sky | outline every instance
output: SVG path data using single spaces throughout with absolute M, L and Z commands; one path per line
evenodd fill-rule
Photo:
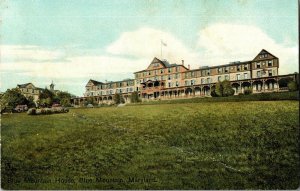
M 100 81 L 113 81 L 134 78 L 133 72 L 145 69 L 151 62 L 154 57 L 167 60 L 171 63 L 181 63 L 181 59 L 193 69 L 203 66 L 209 66 L 226 64 L 233 61 L 245 61 L 252 60 L 261 50 L 265 49 L 280 59 L 279 74 L 285 74 L 298 72 L 299 55 L 298 36 L 298 0 L 292 0 L 150 0 L 48 0 L 2 0 L 0 4 L 0 93 L 9 88 L 14 88 L 18 84 L 32 82 L 35 86 L 45 88 L 53 81 L 56 89 L 67 91 L 78 96 L 82 96 L 85 90 L 85 86 L 89 79 Z M 161 55 L 161 40 L 165 43 Z

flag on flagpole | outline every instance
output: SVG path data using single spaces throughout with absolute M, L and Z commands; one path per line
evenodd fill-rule
M 161 40 L 161 44 L 165 46 L 166 46 L 168 45 Z

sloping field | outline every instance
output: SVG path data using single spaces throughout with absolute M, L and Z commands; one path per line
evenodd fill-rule
M 113 107 L 82 109 L 72 109 L 66 114 L 31 116 L 23 114 L 2 115 L 2 159 L 1 163 L 2 177 L 2 188 L 7 189 L 294 189 L 299 187 L 299 109 L 297 101 L 262 101 L 260 102 L 240 102 L 196 103 L 129 106 L 119 108 Z

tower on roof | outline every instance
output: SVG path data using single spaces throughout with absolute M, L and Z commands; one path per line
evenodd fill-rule
M 54 86 L 55 86 L 52 79 L 52 83 L 50 85 L 50 90 L 53 91 L 54 91 Z

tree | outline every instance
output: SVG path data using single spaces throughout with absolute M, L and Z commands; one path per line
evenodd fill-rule
M 116 93 L 113 98 L 115 104 L 125 103 L 125 101 L 122 95 L 118 93 Z
M 39 104 L 44 107 L 47 107 L 52 106 L 53 102 L 53 100 L 54 96 L 55 96 L 53 92 L 47 89 L 44 89 L 39 95 Z
M 288 83 L 288 87 L 289 91 L 296 91 L 298 89 L 297 84 L 295 81 L 291 81 Z
M 293 81 L 293 79 L 289 77 L 285 77 L 287 78 L 281 78 L 278 82 L 280 88 L 283 87 L 288 87 L 288 83 L 292 81 Z
M 27 104 L 28 108 L 32 108 L 36 106 L 35 101 L 34 103 L 34 98 L 31 96 L 30 95 L 27 99 Z
M 141 102 L 139 101 L 141 101 L 138 95 L 138 92 L 134 91 L 136 92 L 134 92 L 130 95 L 130 99 L 131 103 Z
M 1 102 L 1 108 L 3 108 L 7 106 L 10 106 L 14 108 L 18 105 L 24 105 L 28 103 L 28 101 L 24 95 L 22 94 L 21 93 L 19 89 L 15 88 L 11 89 L 8 89 L 1 97 L 0 104 Z
M 216 96 L 223 97 L 231 96 L 234 95 L 234 91 L 231 86 L 230 82 L 227 80 L 223 80 L 225 81 L 219 82 L 217 83 L 214 91 L 215 91 Z
M 58 104 L 59 103 L 63 106 L 67 107 L 71 105 L 70 99 L 71 101 L 71 95 L 70 93 L 61 91 L 62 92 L 58 92 L 56 97 L 54 97 L 58 100 Z

